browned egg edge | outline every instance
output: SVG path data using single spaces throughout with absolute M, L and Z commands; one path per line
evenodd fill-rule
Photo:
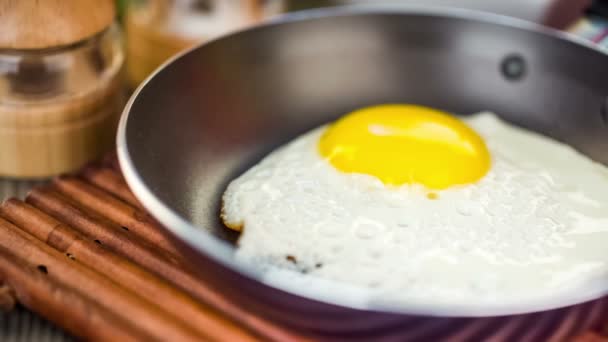
M 225 211 L 225 207 L 223 199 L 222 200 L 220 213 L 220 217 L 221 219 L 223 224 L 228 228 L 235 231 L 240 232 L 243 230 L 243 222 L 233 223 L 229 223 L 226 216 Z

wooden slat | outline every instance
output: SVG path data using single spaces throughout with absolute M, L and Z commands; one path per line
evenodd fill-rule
M 86 297 L 57 282 L 50 279 L 44 274 L 4 248 L 0 248 L 0 275 L 8 280 L 8 283 L 21 303 L 63 327 L 74 335 L 84 339 L 94 339 L 100 341 L 135 341 L 150 340 L 152 337 L 134 327 L 130 324 Z
M 106 191 L 110 194 L 115 196 L 130 205 L 143 211 L 143 207 L 129 189 L 123 177 L 114 170 L 108 167 L 88 167 L 83 170 L 82 175 L 88 182 Z
M 197 341 L 206 337 L 195 332 L 182 322 L 165 312 L 161 308 L 131 292 L 119 286 L 111 280 L 104 277 L 94 270 L 88 268 L 76 260 L 71 259 L 5 220 L 0 218 L 0 247 L 10 252 L 16 257 L 27 261 L 48 275 L 50 279 L 73 288 L 106 309 L 130 324 L 159 340 L 170 340 Z M 11 279 L 4 279 L 10 284 Z
M 99 215 L 103 215 L 120 226 L 126 227 L 139 238 L 152 244 L 174 255 L 180 255 L 180 252 L 158 226 L 156 226 L 147 213 L 138 210 L 132 206 L 117 199 L 106 192 L 75 177 L 59 177 L 54 179 L 53 184 L 57 190 L 89 210 L 93 211 Z
M 572 342 L 608 342 L 608 337 L 600 335 L 599 333 L 593 332 L 588 332 L 586 333 L 581 335 L 575 338 Z
M 40 240 L 61 252 L 108 277 L 123 287 L 141 295 L 145 298 L 154 298 L 154 302 L 159 303 L 164 310 L 177 317 L 189 317 L 185 321 L 190 327 L 217 340 L 227 339 L 243 341 L 255 341 L 250 335 L 241 329 L 232 321 L 217 312 L 210 309 L 162 279 L 126 259 L 122 258 L 89 239 L 75 230 L 35 208 L 16 199 L 9 199 L 0 208 L 0 214 Z

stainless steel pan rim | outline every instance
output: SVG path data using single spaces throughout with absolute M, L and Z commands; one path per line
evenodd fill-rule
M 217 237 L 204 231 L 182 217 L 159 199 L 143 181 L 129 154 L 127 136 L 129 117 L 133 103 L 147 83 L 168 66 L 194 50 L 206 45 L 242 33 L 240 31 L 199 45 L 185 51 L 172 58 L 161 66 L 139 86 L 126 105 L 119 124 L 117 138 L 117 151 L 122 171 L 130 188 L 148 211 L 156 218 L 172 233 L 195 250 L 210 258 L 214 261 L 251 279 L 265 284 L 276 289 L 299 296 L 299 294 L 266 281 L 262 278 L 262 274 L 251 269 L 234 258 L 234 247 Z M 513 305 L 472 305 L 464 307 L 456 307 L 448 305 L 401 305 L 397 307 L 384 303 L 372 303 L 360 306 L 349 303 L 332 302 L 318 298 L 305 296 L 305 298 L 342 306 L 378 312 L 446 317 L 476 317 L 510 315 L 529 313 L 555 309 L 589 301 L 600 297 L 608 293 L 608 283 L 599 281 L 582 290 L 573 291 L 557 299 L 534 301 Z M 603 54 L 604 52 L 589 42 L 573 35 L 514 18 L 469 10 L 419 6 L 403 6 L 388 10 L 383 9 L 373 10 L 350 6 L 328 9 L 304 11 L 282 16 L 265 24 L 244 31 L 255 30 L 260 27 L 267 27 L 295 21 L 303 21 L 332 16 L 353 16 L 371 14 L 406 14 L 422 16 L 445 16 L 488 23 L 531 31 L 573 43 Z

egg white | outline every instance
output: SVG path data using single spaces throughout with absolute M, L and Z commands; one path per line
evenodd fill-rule
M 338 171 L 318 154 L 317 142 L 325 127 L 317 128 L 273 152 L 229 185 L 223 197 L 222 218 L 226 224 L 243 230 L 238 242 L 237 257 L 266 273 L 268 281 L 290 286 L 296 291 L 313 292 L 343 303 L 381 301 L 394 303 L 446 303 L 465 306 L 471 303 L 515 303 L 541 297 L 550 297 L 594 281 L 608 282 L 608 168 L 594 162 L 568 146 L 543 136 L 509 125 L 490 113 L 481 113 L 464 120 L 484 138 L 492 157 L 492 167 L 486 176 L 476 183 L 435 191 L 438 199 L 428 199 L 429 190 L 419 185 L 387 186 L 374 177 L 361 174 L 348 174 Z

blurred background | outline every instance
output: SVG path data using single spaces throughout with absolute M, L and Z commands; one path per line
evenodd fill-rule
M 603 35 L 607 23 L 600 18 L 606 11 L 606 1 L 597 1 L 593 4 L 586 0 L 568 0 L 564 1 L 544 0 L 513 0 L 509 1 L 477 0 L 402 0 L 385 1 L 353 0 L 275 0 L 241 1 L 185 0 L 119 0 L 118 5 L 119 15 L 125 30 L 127 46 L 127 73 L 130 86 L 134 87 L 140 82 L 154 69 L 171 55 L 189 46 L 231 31 L 267 20 L 284 13 L 315 8 L 344 5 L 352 5 L 381 8 L 397 7 L 401 5 L 450 6 L 488 11 L 511 16 L 560 28 L 568 28 L 578 25 L 577 29 L 590 38 L 595 38 L 600 43 L 607 44 L 608 40 Z M 582 17 L 584 13 L 589 14 L 587 18 Z

